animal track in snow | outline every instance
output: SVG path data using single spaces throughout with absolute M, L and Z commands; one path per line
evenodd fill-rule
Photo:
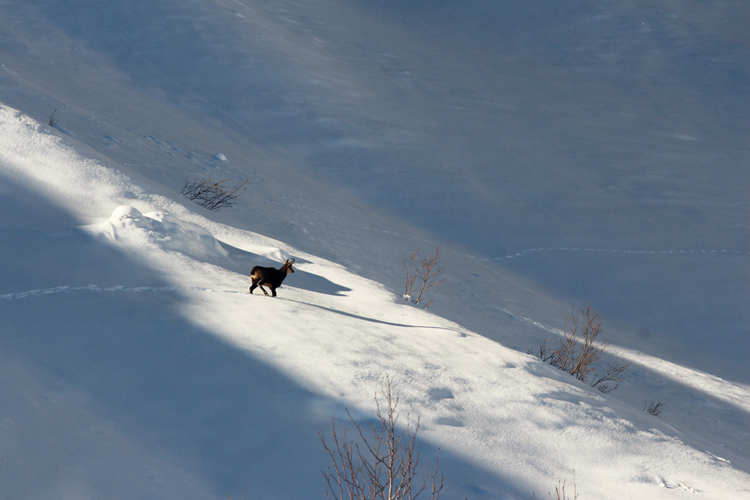
M 620 254 L 647 255 L 670 254 L 684 254 L 682 255 L 692 254 L 750 254 L 750 251 L 732 250 L 717 250 L 719 249 L 705 250 L 631 250 L 608 249 L 594 248 L 566 247 L 556 247 L 552 248 L 540 248 L 523 250 L 514 254 L 487 260 L 495 260 L 495 261 L 520 258 L 534 253 L 547 252 L 590 252 Z
M 243 291 L 231 290 L 219 290 L 203 287 L 143 287 L 111 286 L 87 285 L 85 286 L 61 286 L 43 289 L 39 289 L 10 294 L 0 295 L 0 302 L 18 300 L 26 298 L 50 294 L 87 291 L 100 292 L 150 293 L 165 293 L 183 291 L 201 291 L 215 293 L 240 294 L 247 294 Z
M 551 252 L 590 252 L 620 254 L 645 255 L 665 255 L 674 254 L 678 255 L 699 254 L 731 254 L 750 255 L 750 250 L 705 249 L 658 250 L 629 250 L 597 248 L 569 247 L 550 247 L 548 248 L 535 248 L 522 250 L 516 253 L 494 258 L 481 258 L 481 260 L 490 261 L 497 261 L 521 258 L 534 253 Z M 366 226 L 362 226 L 363 229 L 374 232 L 396 235 L 401 235 L 393 231 L 373 228 Z M 419 239 L 423 243 L 432 246 L 436 244 L 434 241 L 423 240 Z M 466 258 L 476 259 L 477 257 L 473 255 L 466 254 Z
M 435 420 L 435 424 L 453 427 L 463 427 L 464 423 L 457 419 L 449 417 L 440 417 Z
M 453 399 L 454 396 L 450 389 L 434 387 L 435 388 L 430 388 L 427 392 L 431 400 L 436 401 L 447 399 Z

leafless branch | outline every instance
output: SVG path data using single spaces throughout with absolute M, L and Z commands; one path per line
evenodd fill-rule
M 414 250 L 411 252 L 408 268 L 406 263 L 402 261 L 406 274 L 405 283 L 405 289 L 404 296 L 409 297 L 411 296 L 414 285 L 416 278 L 416 274 L 413 270 L 414 265 L 415 261 L 418 256 L 418 250 Z
M 618 388 L 621 381 L 629 377 L 624 373 L 630 365 L 630 363 L 622 364 L 611 365 L 607 367 L 605 372 L 602 376 L 597 374 L 590 385 L 597 388 L 600 392 L 607 393 L 611 392 Z
M 652 400 L 650 404 L 647 401 L 644 407 L 644 411 L 652 415 L 657 416 L 661 416 L 662 409 L 665 403 L 662 401 Z
M 321 430 L 319 434 L 323 446 L 330 456 L 332 464 L 323 473 L 326 488 L 325 497 L 329 500 L 414 500 L 425 491 L 430 482 L 430 500 L 437 500 L 443 485 L 443 475 L 438 476 L 438 459 L 432 472 L 427 464 L 425 479 L 420 483 L 417 478 L 420 459 L 419 452 L 415 450 L 416 437 L 419 429 L 419 417 L 413 428 L 407 413 L 405 430 L 398 432 L 397 425 L 399 417 L 397 412 L 398 398 L 392 395 L 390 377 L 380 392 L 382 400 L 375 396 L 376 414 L 380 425 L 371 427 L 369 433 L 362 429 L 347 411 L 359 437 L 359 442 L 349 440 L 344 430 L 343 440 L 339 440 L 334 420 L 331 433 L 332 444 L 327 443 Z
M 231 190 L 223 185 L 228 179 L 216 181 L 206 178 L 200 180 L 186 182 L 180 193 L 183 196 L 190 200 L 195 202 L 211 211 L 216 211 L 222 208 L 231 207 L 235 201 L 241 194 L 240 190 L 247 190 L 244 186 L 248 183 L 248 179 L 240 183 Z
M 423 256 L 419 254 L 419 250 L 413 250 L 411 254 L 408 266 L 403 260 L 402 263 L 406 272 L 405 287 L 405 297 L 412 298 L 415 304 L 421 304 L 429 294 L 430 298 L 422 306 L 428 308 L 434 300 L 444 279 L 437 279 L 444 271 L 444 267 L 439 265 L 440 255 L 440 245 L 436 246 L 434 255 L 430 256 Z M 419 287 L 416 298 L 414 298 L 414 290 L 415 284 Z M 431 295 L 427 292 L 434 291 Z
M 559 482 L 554 491 L 555 496 L 553 497 L 551 491 L 548 495 L 550 500 L 577 500 L 578 497 L 575 478 L 575 473 L 573 476 L 573 495 L 572 499 L 568 497 L 565 491 L 566 483 L 565 479 L 561 484 Z M 531 500 L 537 500 L 535 495 L 533 492 Z
M 609 344 L 598 342 L 597 338 L 603 331 L 601 321 L 589 304 L 586 308 L 578 311 L 574 308 L 570 318 L 566 318 L 563 333 L 563 338 L 556 348 L 550 340 L 544 340 L 539 348 L 538 355 L 540 359 L 574 376 L 579 380 L 585 382 L 589 375 L 598 368 L 600 357 Z M 591 386 L 604 393 L 609 393 L 616 389 L 621 381 L 628 377 L 624 372 L 631 364 L 623 364 L 609 365 L 603 375 L 595 374 Z M 583 330 L 579 336 L 579 321 L 582 325 Z

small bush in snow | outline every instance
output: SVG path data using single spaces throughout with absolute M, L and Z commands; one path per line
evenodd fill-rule
M 428 463 L 425 467 L 425 478 L 420 483 L 417 479 L 420 456 L 415 450 L 416 437 L 419 427 L 419 417 L 412 431 L 408 413 L 406 419 L 406 430 L 399 432 L 397 428 L 398 415 L 396 411 L 399 399 L 392 396 L 390 378 L 381 390 L 384 407 L 376 394 L 375 399 L 379 427 L 371 426 L 372 437 L 367 433 L 349 416 L 359 435 L 359 441 L 348 440 L 345 429 L 341 440 L 337 432 L 334 421 L 332 425 L 332 442 L 329 447 L 321 430 L 319 436 L 333 463 L 323 473 L 325 480 L 325 498 L 331 500 L 413 500 L 426 491 L 430 500 L 437 500 L 443 485 L 443 475 L 438 476 L 437 459 L 434 471 L 430 471 Z
M 406 274 L 405 281 L 405 290 L 404 297 L 408 300 L 412 299 L 414 303 L 419 305 L 425 300 L 430 289 L 434 288 L 434 292 L 429 300 L 424 305 L 425 308 L 429 307 L 440 289 L 443 279 L 437 279 L 438 276 L 442 275 L 444 268 L 439 265 L 440 253 L 439 255 L 440 246 L 436 246 L 435 254 L 429 257 L 420 255 L 417 249 L 413 250 L 411 254 L 408 266 L 405 261 L 402 261 Z M 414 298 L 414 289 L 416 285 L 418 288 L 416 298 Z
M 539 358 L 560 369 L 569 373 L 584 382 L 599 366 L 599 358 L 609 344 L 596 342 L 597 337 L 602 333 L 602 326 L 597 314 L 591 310 L 590 303 L 586 308 L 579 311 L 574 310 L 570 318 L 570 330 L 568 326 L 568 318 L 566 318 L 564 329 L 564 338 L 556 347 L 551 340 L 546 340 L 541 344 L 538 354 Z M 626 378 L 625 371 L 630 366 L 626 364 L 608 365 L 603 375 L 595 372 L 590 385 L 605 393 L 611 392 L 617 388 L 620 382 Z M 583 325 L 583 331 L 580 338 L 577 334 L 580 321 Z
M 231 190 L 223 185 L 228 180 L 213 181 L 212 179 L 202 178 L 201 180 L 187 181 L 181 191 L 181 195 L 212 211 L 216 211 L 222 208 L 231 207 L 242 192 L 247 189 L 243 186 L 249 181 L 246 179 Z
M 661 401 L 652 400 L 650 403 L 646 402 L 644 406 L 644 411 L 654 416 L 661 416 L 662 410 L 665 403 Z
M 54 118 L 55 112 L 56 114 L 56 109 L 55 109 L 50 116 L 48 121 L 48 125 L 52 127 L 53 127 L 57 124 L 58 120 Z
M 577 500 L 578 496 L 576 489 L 575 476 L 573 482 L 573 495 L 572 499 L 566 495 L 565 488 L 566 485 L 564 481 L 555 488 L 555 497 L 552 497 L 551 491 L 548 495 L 550 500 Z M 532 493 L 532 500 L 536 500 L 535 493 Z

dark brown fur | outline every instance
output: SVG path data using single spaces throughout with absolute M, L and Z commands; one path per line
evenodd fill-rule
M 268 292 L 266 291 L 266 287 L 270 289 L 273 297 L 276 297 L 276 288 L 280 287 L 287 274 L 291 274 L 295 272 L 292 266 L 296 260 L 292 259 L 288 261 L 279 269 L 257 266 L 252 269 L 251 274 L 252 284 L 249 290 L 251 295 L 256 287 L 260 286 L 261 290 L 268 296 Z

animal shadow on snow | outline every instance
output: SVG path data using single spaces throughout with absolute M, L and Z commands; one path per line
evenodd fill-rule
M 284 280 L 280 294 L 283 295 L 283 288 L 296 288 L 329 295 L 342 295 L 352 289 L 333 282 L 321 276 L 301 270 L 296 266 L 309 262 L 292 255 L 283 252 L 281 261 L 275 261 L 259 255 L 236 248 L 223 242 L 219 242 L 228 255 L 229 259 L 217 259 L 211 263 L 247 277 L 248 287 L 251 282 L 250 273 L 254 266 L 272 267 L 277 269 L 281 267 L 285 259 L 292 258 L 296 260 L 294 267 L 295 272 Z

